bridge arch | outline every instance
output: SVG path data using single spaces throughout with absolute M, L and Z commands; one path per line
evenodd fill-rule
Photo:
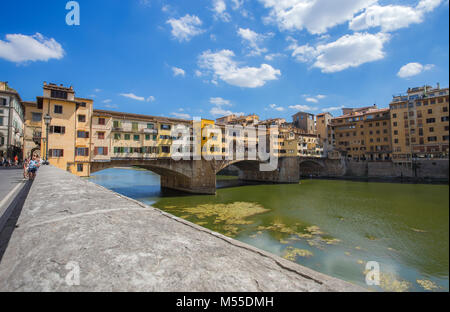
M 301 159 L 299 162 L 299 166 L 300 176 L 303 177 L 318 176 L 322 176 L 326 171 L 326 167 L 323 161 L 322 160 L 310 159 Z

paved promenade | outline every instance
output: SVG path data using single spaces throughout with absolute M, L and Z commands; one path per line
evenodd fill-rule
M 361 291 L 359 287 L 327 276 L 201 227 L 120 195 L 58 169 L 45 166 L 40 169 L 27 198 L 0 264 L 0 291 L 214 291 Z M 76 282 L 78 264 L 80 285 L 69 286 L 66 281 Z M 5 240 L 6 233 L 0 233 L 0 239 Z

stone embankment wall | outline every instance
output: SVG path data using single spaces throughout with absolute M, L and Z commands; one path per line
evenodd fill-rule
M 391 161 L 373 162 L 360 162 L 341 160 L 330 160 L 328 159 L 324 161 L 325 165 L 323 170 L 319 173 L 321 177 L 374 178 L 381 178 L 394 179 L 403 178 L 412 180 L 449 181 L 449 160 L 445 159 L 434 159 L 418 160 L 408 164 L 402 163 L 395 163 Z

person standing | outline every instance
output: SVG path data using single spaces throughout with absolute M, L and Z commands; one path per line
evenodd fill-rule
M 18 157 L 19 156 L 15 155 L 14 160 L 14 165 L 17 166 L 18 166 Z
M 35 176 L 36 176 L 36 172 L 38 168 L 40 165 L 40 163 L 36 160 L 36 156 L 33 156 L 32 160 L 29 163 L 28 168 L 29 178 L 30 180 L 34 180 Z
M 29 160 L 27 157 L 24 161 L 23 166 L 24 171 L 23 172 L 24 179 L 27 179 L 28 177 L 28 170 Z

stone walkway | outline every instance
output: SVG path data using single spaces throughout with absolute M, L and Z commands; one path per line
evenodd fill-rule
M 171 292 L 190 291 L 209 291 L 218 292 L 243 291 L 363 291 L 359 287 L 314 271 L 261 250 L 234 240 L 115 193 L 56 168 L 43 166 L 32 186 L 5 253 L 0 263 L 0 291 L 167 291 Z M 80 285 L 69 285 L 77 282 L 78 275 Z

